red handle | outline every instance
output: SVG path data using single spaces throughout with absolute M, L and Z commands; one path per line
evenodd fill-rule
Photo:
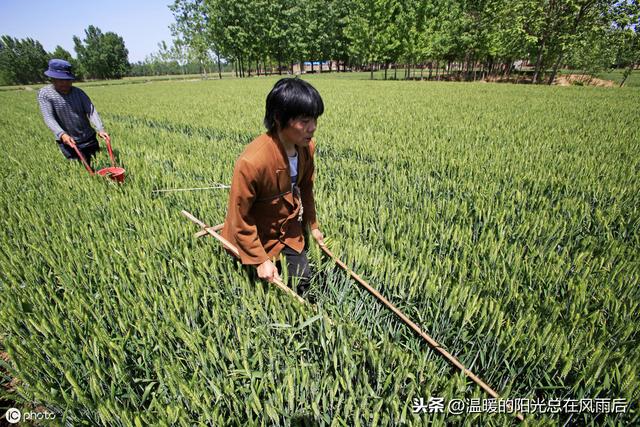
M 85 158 L 77 147 L 74 143 L 70 143 L 71 146 L 75 151 L 78 157 L 81 161 L 87 170 L 90 174 L 90 175 L 94 175 L 94 172 L 87 162 Z
M 114 156 L 111 145 L 110 141 L 110 137 L 106 137 L 108 138 L 105 138 L 106 143 L 108 152 L 110 157 L 111 165 L 112 167 L 116 167 L 115 159 Z

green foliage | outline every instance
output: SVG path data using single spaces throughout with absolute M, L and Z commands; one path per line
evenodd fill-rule
M 475 79 L 475 69 L 483 66 L 485 74 L 507 74 L 515 60 L 527 60 L 535 66 L 534 82 L 542 82 L 547 68 L 552 70 L 547 82 L 553 82 L 558 69 L 564 66 L 600 71 L 611 66 L 612 54 L 626 59 L 618 64 L 628 67 L 630 54 L 635 59 L 638 43 L 633 42 L 633 31 L 638 28 L 636 0 L 577 0 L 565 1 L 531 0 L 466 2 L 453 0 L 441 1 L 401 2 L 397 0 L 313 0 L 299 1 L 175 0 L 170 7 L 176 20 L 173 30 L 205 63 L 211 52 L 236 64 L 241 76 L 248 75 L 255 61 L 276 62 L 280 65 L 308 60 L 340 60 L 354 67 L 364 66 L 373 70 L 375 64 L 423 64 L 443 61 L 456 64 Z
M 73 61 L 73 59 L 70 52 L 69 52 L 62 47 L 58 45 L 51 54 L 50 53 L 51 58 L 63 59 L 69 62 Z
M 454 370 L 312 247 L 311 259 L 318 272 L 311 290 L 318 300 L 318 310 L 299 305 L 276 289 L 254 279 L 209 238 L 193 239 L 196 228 L 178 213 L 183 208 L 213 225 L 224 219 L 228 194 L 223 190 L 152 195 L 153 189 L 195 187 L 230 181 L 235 158 L 261 129 L 264 99 L 276 79 L 192 81 L 86 87 L 113 138 L 118 157 L 128 172 L 123 186 L 88 176 L 80 164 L 64 161 L 42 122 L 32 92 L 0 92 L 0 138 L 4 143 L 0 165 L 3 190 L 0 205 L 0 292 L 7 297 L 0 306 L 1 339 L 11 358 L 11 373 L 20 379 L 17 404 L 42 403 L 68 425 L 391 425 L 514 425 L 512 416 L 475 413 L 464 417 L 412 413 L 412 398 L 481 398 L 485 394 Z M 316 198 L 320 223 L 332 250 L 503 396 L 515 398 L 624 398 L 633 404 L 627 414 L 538 414 L 528 417 L 528 425 L 638 425 L 640 273 L 640 141 L 638 89 L 612 90 L 593 88 L 341 80 L 315 76 L 310 79 L 323 96 L 327 108 L 318 127 Z M 104 151 L 95 161 L 97 168 L 109 164 Z
M 129 68 L 128 57 L 128 51 L 121 36 L 111 32 L 104 33 L 97 27 L 90 25 L 85 31 L 85 39 L 83 40 L 76 36 L 73 37 L 74 45 L 78 60 L 80 70 L 86 78 L 103 79 L 117 79 L 123 77 L 127 72 Z
M 31 84 L 45 81 L 46 78 L 43 73 L 47 69 L 48 55 L 40 43 L 30 38 L 24 39 L 13 38 L 6 35 L 0 36 L 0 85 Z

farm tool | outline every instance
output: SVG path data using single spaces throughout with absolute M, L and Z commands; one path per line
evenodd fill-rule
M 71 146 L 82 163 L 87 170 L 93 177 L 96 173 L 101 176 L 106 176 L 115 181 L 119 183 L 123 183 L 125 179 L 125 169 L 118 166 L 117 168 L 110 141 L 110 138 L 107 138 L 106 141 L 107 149 L 110 157 L 111 167 L 101 169 L 96 172 L 92 169 L 81 152 L 77 147 L 75 143 L 71 143 Z
M 235 257 L 239 258 L 239 253 L 237 248 L 230 242 L 223 237 L 218 232 L 223 228 L 223 224 L 211 227 L 204 223 L 188 212 L 183 209 L 182 214 L 190 220 L 202 228 L 201 232 L 196 233 L 196 237 L 201 237 L 205 235 L 211 235 L 221 243 L 223 247 L 232 253 Z M 302 304 L 306 301 L 280 280 L 275 280 L 273 283 L 279 288 Z
M 443 357 L 452 365 L 461 371 L 469 378 L 486 392 L 491 398 L 499 399 L 499 394 L 472 372 L 463 365 L 459 360 L 445 349 L 419 326 L 405 315 L 405 314 L 370 285 L 331 252 L 325 243 L 316 240 L 322 251 L 361 286 L 386 307 L 392 311 L 400 320 L 408 326 L 426 342 L 435 351 Z M 209 226 L 195 217 L 184 209 L 181 213 L 190 220 L 201 227 L 201 230 L 194 235 L 199 238 L 206 235 L 210 235 L 217 239 L 227 250 L 231 252 L 237 257 L 239 257 L 239 251 L 230 242 L 221 236 L 218 232 L 222 229 L 224 224 L 220 224 L 213 227 Z M 306 301 L 279 280 L 272 282 L 279 288 L 294 298 L 299 302 L 304 304 Z M 523 415 L 518 412 L 514 412 L 514 416 L 520 421 L 524 421 Z M 511 410 L 510 404 L 506 406 Z

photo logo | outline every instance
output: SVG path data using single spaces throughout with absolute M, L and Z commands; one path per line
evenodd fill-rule
M 11 408 L 9 409 L 8 409 L 5 415 L 6 420 L 11 424 L 15 424 L 17 423 L 21 420 L 22 416 L 21 411 L 16 408 Z

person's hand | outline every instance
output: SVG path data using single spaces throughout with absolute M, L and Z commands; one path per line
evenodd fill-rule
M 104 131 L 99 131 L 101 132 L 97 132 L 98 136 L 104 140 L 108 143 L 110 143 L 110 136 Z
M 68 135 L 68 134 L 65 133 L 61 135 L 60 139 L 62 142 L 64 144 L 71 147 L 75 145 L 75 142 L 73 138 Z
M 317 228 L 312 230 L 311 231 L 312 235 L 316 240 L 320 246 L 325 246 L 323 233 Z
M 276 280 L 281 280 L 277 269 L 271 260 L 268 260 L 257 266 L 257 272 L 260 279 L 266 280 L 269 282 L 273 282 Z

